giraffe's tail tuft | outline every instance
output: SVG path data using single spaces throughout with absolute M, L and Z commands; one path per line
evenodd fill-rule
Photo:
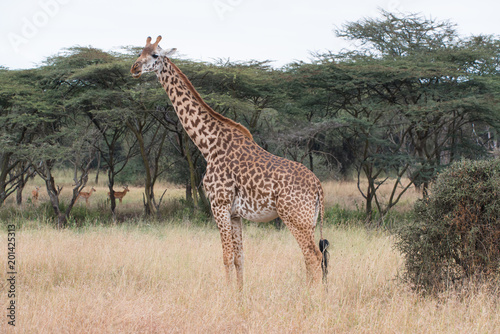
M 320 239 L 319 244 L 319 248 L 322 254 L 322 260 L 321 264 L 323 275 L 323 283 L 327 284 L 328 266 L 329 253 L 328 251 L 329 243 L 327 239 Z

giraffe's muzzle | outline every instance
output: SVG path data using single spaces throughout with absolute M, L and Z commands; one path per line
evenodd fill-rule
M 139 78 L 141 76 L 142 72 L 142 64 L 141 64 L 138 62 L 137 62 L 133 64 L 130 71 L 133 77 L 135 78 Z

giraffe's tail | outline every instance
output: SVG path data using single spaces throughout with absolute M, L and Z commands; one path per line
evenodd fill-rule
M 323 238 L 323 232 L 324 210 L 324 201 L 322 188 L 320 188 L 318 199 L 320 219 L 320 233 L 319 248 L 321 252 L 322 256 L 321 266 L 323 275 L 323 283 L 327 284 L 328 267 L 329 251 L 328 253 L 329 241 Z
M 326 239 L 320 239 L 319 244 L 319 248 L 322 254 L 322 260 L 321 264 L 323 276 L 323 283 L 327 283 L 328 268 L 329 252 L 328 253 L 329 241 Z

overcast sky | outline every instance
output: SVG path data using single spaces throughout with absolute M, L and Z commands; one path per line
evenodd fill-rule
M 209 61 L 218 58 L 229 58 L 233 60 L 274 60 L 277 67 L 296 60 L 309 61 L 311 51 L 339 50 L 350 45 L 334 36 L 334 29 L 349 21 L 356 21 L 364 17 L 373 17 L 379 15 L 378 9 L 408 13 L 420 13 L 426 16 L 457 23 L 459 32 L 463 35 L 478 34 L 500 34 L 500 1 L 494 0 L 420 0 L 350 0 L 346 1 L 328 0 L 292 0 L 284 1 L 262 0 L 133 0 L 110 1 L 100 0 L 3 0 L 0 6 L 0 65 L 13 69 L 34 67 L 49 56 L 56 54 L 65 48 L 76 45 L 97 47 L 109 51 L 125 45 L 144 46 L 146 37 L 162 35 L 163 39 L 160 45 L 165 48 L 176 47 L 181 55 L 191 59 Z

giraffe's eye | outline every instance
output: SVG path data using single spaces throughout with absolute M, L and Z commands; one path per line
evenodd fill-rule
M 152 57 L 156 59 L 157 57 L 158 59 L 158 54 L 152 54 Z

